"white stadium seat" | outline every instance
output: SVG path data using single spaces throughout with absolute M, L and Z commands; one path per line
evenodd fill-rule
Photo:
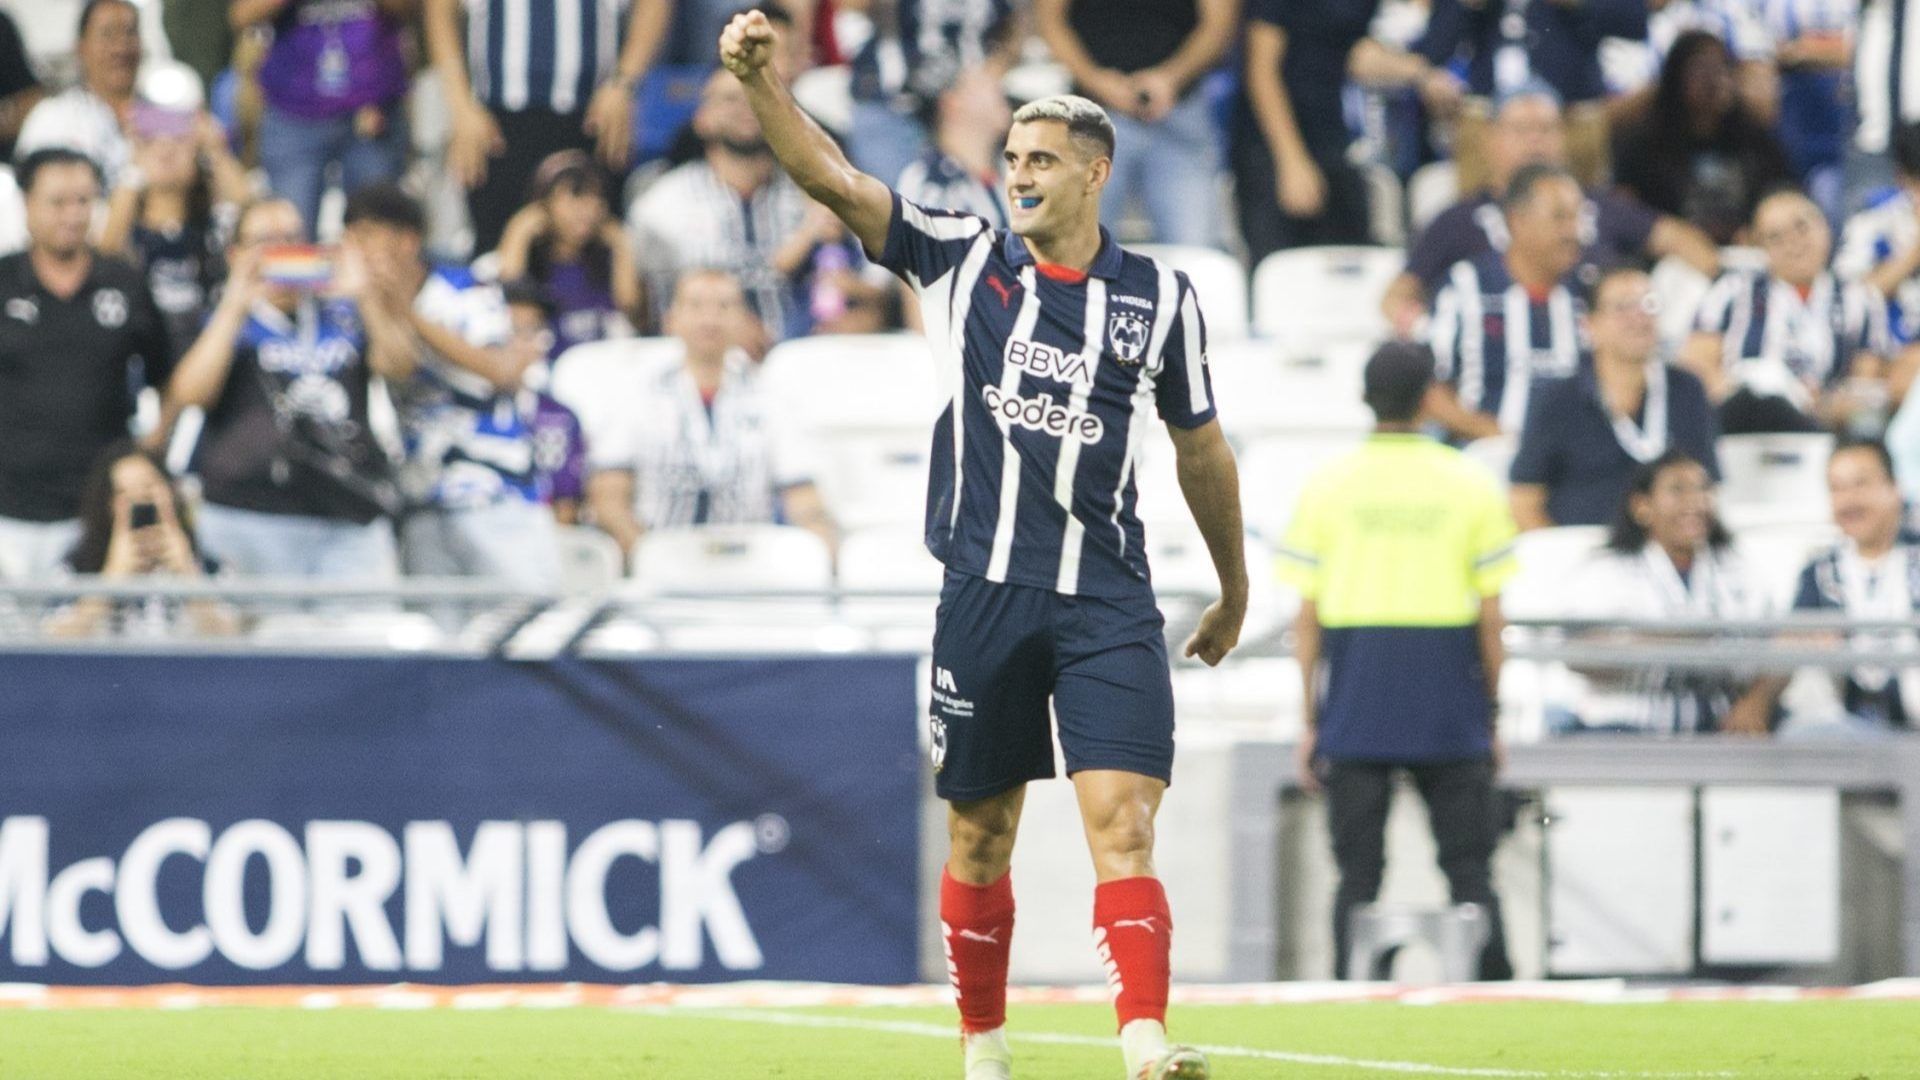
M 1407 186 L 1411 232 L 1417 237 L 1440 214 L 1452 206 L 1458 199 L 1458 178 L 1456 165 L 1451 161 L 1436 161 L 1423 166 L 1414 172 Z
M 1239 341 L 1247 337 L 1249 331 L 1247 275 L 1239 260 L 1217 249 L 1194 246 L 1148 244 L 1132 248 L 1138 253 L 1150 256 L 1187 275 L 1196 291 L 1207 330 L 1210 349 L 1216 343 Z
M 1692 333 L 1700 306 L 1712 284 L 1712 280 L 1689 264 L 1673 256 L 1668 256 L 1655 265 L 1651 274 L 1652 291 L 1659 304 L 1658 322 L 1661 340 L 1669 346 L 1676 348 L 1682 345 Z
M 588 447 L 612 437 L 624 425 L 633 423 L 646 382 L 666 367 L 679 362 L 684 355 L 684 347 L 677 339 L 656 337 L 602 341 L 578 345 L 566 351 L 554 362 L 551 395 L 574 412 L 581 424 Z
M 1341 342 L 1375 342 L 1389 332 L 1379 304 L 1386 287 L 1404 266 L 1404 252 L 1393 248 L 1328 246 L 1279 251 L 1262 260 L 1253 278 L 1254 329 L 1258 335 L 1278 340 L 1291 355 L 1301 355 Z
M 1563 526 L 1524 532 L 1515 541 L 1517 571 L 1502 594 L 1502 609 L 1509 618 L 1565 616 L 1568 606 L 1567 585 L 1581 566 L 1597 554 L 1605 542 L 1607 530 L 1600 526 Z
M 917 527 L 867 528 L 848 533 L 840 544 L 838 581 L 843 589 L 900 592 L 917 591 L 932 595 L 939 593 L 944 578 L 944 567 L 926 548 L 922 530 Z
M 1509 485 L 1510 468 L 1518 447 L 1518 436 L 1504 434 L 1475 440 L 1462 448 L 1466 456 L 1487 468 L 1504 491 Z
M 870 527 L 916 525 L 923 520 L 931 445 L 930 425 L 923 423 L 909 428 L 875 431 L 814 431 L 821 469 L 815 479 L 837 524 L 846 530 Z
M 617 541 L 600 529 L 583 526 L 561 526 L 556 531 L 561 567 L 561 585 L 566 592 L 591 592 L 601 590 L 618 582 L 622 575 L 623 555 Z
M 1830 521 L 1800 524 L 1776 524 L 1743 528 L 1736 531 L 1736 547 L 1746 562 L 1754 579 L 1764 588 L 1770 612 L 1784 612 L 1790 609 L 1800 572 L 1812 557 L 1835 542 L 1841 535 Z
M 659 530 L 644 534 L 633 555 L 633 576 L 642 595 L 670 592 L 691 594 L 757 591 L 824 591 L 833 584 L 832 555 L 824 541 L 804 528 L 776 525 L 714 526 L 685 529 Z
M 1359 447 L 1362 437 L 1360 432 L 1324 432 L 1268 437 L 1248 445 L 1238 458 L 1246 528 L 1254 534 L 1275 545 L 1281 540 L 1308 480 L 1326 465 Z
M 1350 347 L 1335 348 L 1313 358 L 1313 362 L 1289 361 L 1273 341 L 1253 340 L 1209 350 L 1209 372 L 1219 407 L 1222 426 L 1235 440 L 1248 441 L 1271 435 L 1311 432 L 1355 432 L 1367 430 L 1373 422 L 1362 401 L 1360 373 L 1364 357 Z
M 1715 445 L 1721 471 L 1719 506 L 1724 517 L 1739 525 L 1775 522 L 1825 522 L 1829 516 L 1825 469 L 1834 441 L 1830 434 L 1763 434 L 1722 436 Z
M 790 340 L 773 348 L 764 362 L 764 378 L 775 399 L 790 404 L 804 424 L 816 430 L 912 428 L 926 431 L 943 405 L 928 344 L 920 334 L 827 335 Z

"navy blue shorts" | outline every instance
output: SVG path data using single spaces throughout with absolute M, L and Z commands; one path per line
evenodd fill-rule
M 938 609 L 933 648 L 933 688 L 930 721 L 937 793 L 944 800 L 966 802 L 994 796 L 1028 782 L 1056 776 L 1048 703 L 1051 696 L 1068 776 L 1087 769 L 1121 770 L 1169 781 L 1174 749 L 1174 713 L 1163 619 L 1149 594 L 1132 601 L 1062 595 L 1047 589 L 996 583 L 948 569 Z

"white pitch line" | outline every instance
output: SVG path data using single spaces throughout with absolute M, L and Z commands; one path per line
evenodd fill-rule
M 1739 1076 L 1734 1072 L 1553 1071 L 1445 1066 L 1418 1062 L 1365 1059 L 1234 1046 L 1200 1045 L 1196 1047 L 1209 1056 L 1247 1058 L 1308 1066 L 1352 1068 L 1395 1074 L 1481 1078 L 1488 1080 L 1557 1080 L 1561 1078 L 1589 1078 L 1593 1080 L 1701 1080 Z M 680 1009 L 656 1006 L 632 1010 L 648 1015 L 680 1019 L 695 1018 L 802 1028 L 857 1030 L 955 1041 L 958 1035 L 952 1026 L 902 1021 L 871 1020 L 749 1009 Z M 1008 1033 L 1015 1042 L 1118 1049 L 1119 1041 L 1113 1038 L 1056 1033 Z

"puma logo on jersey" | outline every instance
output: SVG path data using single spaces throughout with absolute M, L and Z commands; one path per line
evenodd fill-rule
M 1003 282 L 997 275 L 989 274 L 985 276 L 987 284 L 997 293 L 1004 308 L 1009 308 L 1014 291 L 1018 286 L 1010 286 Z
M 999 930 L 983 933 L 970 929 L 963 928 L 957 932 L 957 936 L 962 939 L 990 945 L 999 945 L 998 936 Z
M 1137 927 L 1146 929 L 1150 933 L 1157 933 L 1153 917 L 1142 919 L 1130 919 L 1116 920 L 1112 925 L 1113 929 L 1119 929 L 1125 927 Z

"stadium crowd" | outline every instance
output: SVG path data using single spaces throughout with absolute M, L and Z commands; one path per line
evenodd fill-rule
M 468 575 L 544 590 L 560 582 L 562 529 L 599 528 L 629 554 L 650 530 L 781 521 L 839 540 L 809 442 L 759 375 L 768 350 L 799 337 L 918 328 L 912 297 L 778 169 L 739 83 L 715 65 L 715 40 L 741 0 L 0 0 L 0 334 L 0 581 L 63 573 L 232 575 L 380 583 L 404 575 Z M 1127 241 L 1224 250 L 1249 272 L 1279 252 L 1317 245 L 1404 244 L 1404 268 L 1376 298 L 1387 334 L 1430 348 L 1436 375 L 1423 418 L 1451 443 L 1511 438 L 1511 509 L 1521 529 L 1614 523 L 1610 557 L 1577 592 L 1585 614 L 1722 617 L 1758 609 L 1712 510 L 1721 435 L 1830 432 L 1843 438 L 1829 471 L 1839 542 L 1805 569 L 1795 606 L 1904 619 L 1920 601 L 1920 551 L 1902 527 L 1901 485 L 1920 487 L 1920 409 L 1902 409 L 1920 361 L 1920 94 L 1920 50 L 1895 45 L 1920 18 L 1915 0 L 763 0 L 785 38 L 776 62 L 859 164 L 919 202 L 1007 221 L 997 162 L 1011 102 L 1072 88 L 1107 107 L 1119 131 L 1106 225 Z M 679 342 L 630 416 L 577 416 L 551 392 L 578 347 L 637 335 Z M 1782 688 L 1764 680 L 1652 697 L 1639 687 L 1602 726 L 1760 730 Z M 1867 671 L 1847 681 L 1849 708 L 1907 727 L 1920 677 Z M 1666 267 L 1708 282 L 1694 312 L 1676 312 Z

